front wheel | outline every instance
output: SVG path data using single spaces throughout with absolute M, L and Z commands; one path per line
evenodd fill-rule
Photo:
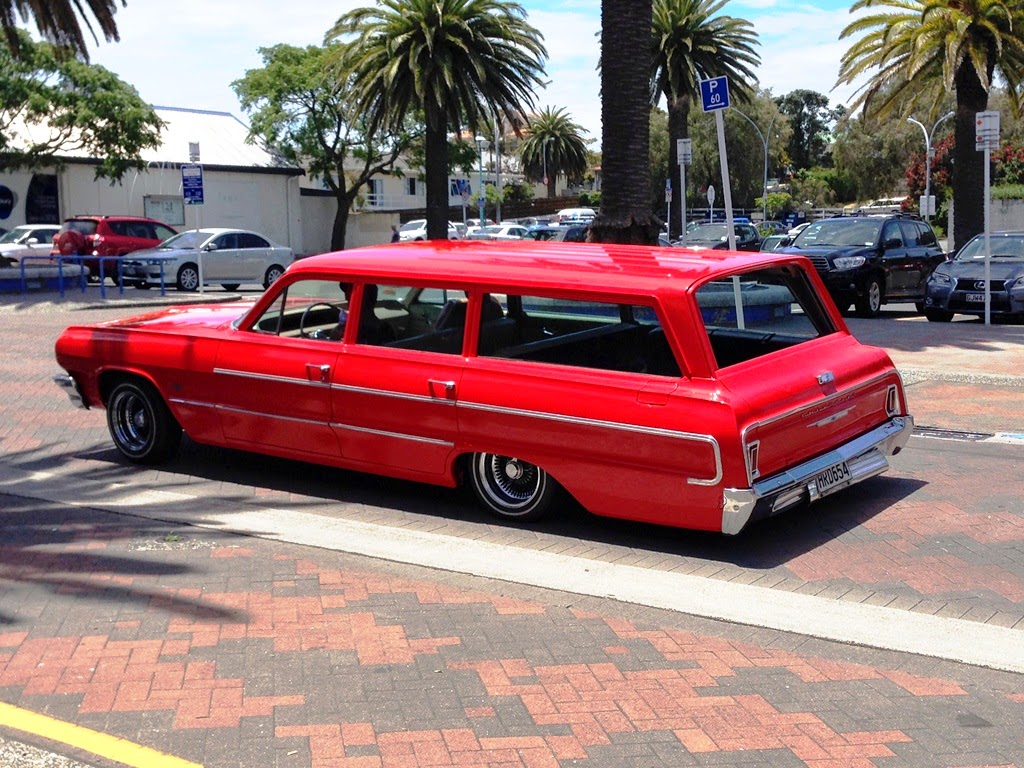
M 148 382 L 124 381 L 115 386 L 107 402 L 107 419 L 109 431 L 116 447 L 125 457 L 134 462 L 146 464 L 159 463 L 171 457 L 178 450 L 183 430 L 169 410 L 158 392 Z
M 858 297 L 856 304 L 857 312 L 858 316 L 865 318 L 876 318 L 880 313 L 882 302 L 882 288 L 877 278 L 869 278 L 865 284 L 862 296 Z
M 275 264 L 269 267 L 266 271 L 263 285 L 265 289 L 267 288 L 283 275 L 284 271 L 283 267 Z
M 925 309 L 924 314 L 928 321 L 933 322 L 942 322 L 947 323 L 952 321 L 954 313 L 946 310 L 936 309 Z
M 487 509 L 502 518 L 520 521 L 530 521 L 539 519 L 546 513 L 556 495 L 558 486 L 552 478 L 540 467 L 516 458 L 485 453 L 472 455 L 469 474 L 472 487 L 477 497 Z
M 199 285 L 199 277 L 198 268 L 195 264 L 187 263 L 180 268 L 177 274 L 176 282 L 178 290 L 191 292 L 197 290 Z

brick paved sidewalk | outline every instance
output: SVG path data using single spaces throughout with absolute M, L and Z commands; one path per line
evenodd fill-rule
M 166 525 L 135 517 L 65 508 L 1 496 L 0 700 L 124 738 L 214 768 L 505 766 L 809 766 L 819 768 L 1024 766 L 1024 676 L 741 628 L 603 601 L 382 563 L 321 550 Z

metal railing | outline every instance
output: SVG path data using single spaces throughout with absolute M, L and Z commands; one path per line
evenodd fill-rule
M 86 292 L 89 272 L 84 263 L 88 260 L 99 260 L 99 283 L 101 298 L 106 299 L 105 279 L 107 275 L 105 267 L 107 262 L 115 262 L 117 266 L 117 283 L 119 294 L 124 296 L 123 262 L 127 260 L 150 264 L 158 264 L 160 272 L 160 296 L 166 295 L 165 263 L 174 257 L 162 256 L 139 256 L 132 254 L 121 256 L 105 256 L 55 255 L 31 255 L 22 257 L 20 263 L 21 293 L 26 295 L 28 288 L 28 278 L 26 274 L 26 261 L 43 262 L 47 265 L 56 264 L 58 271 L 58 288 L 61 299 L 65 297 L 64 263 L 76 264 L 82 267 L 77 276 L 82 292 Z

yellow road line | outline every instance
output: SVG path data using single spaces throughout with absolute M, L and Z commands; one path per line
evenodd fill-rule
M 0 724 L 16 730 L 32 734 L 62 744 L 71 746 L 93 755 L 100 756 L 132 768 L 203 768 L 202 765 L 156 751 L 129 741 L 0 702 Z

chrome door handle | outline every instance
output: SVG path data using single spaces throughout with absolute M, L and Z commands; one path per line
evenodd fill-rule
M 439 397 L 438 391 L 447 399 L 453 399 L 456 391 L 456 383 L 453 381 L 446 381 L 429 379 L 428 384 L 431 396 Z
M 330 379 L 330 375 L 331 369 L 330 365 L 322 364 L 306 363 L 307 373 L 308 380 L 322 383 L 328 383 Z

